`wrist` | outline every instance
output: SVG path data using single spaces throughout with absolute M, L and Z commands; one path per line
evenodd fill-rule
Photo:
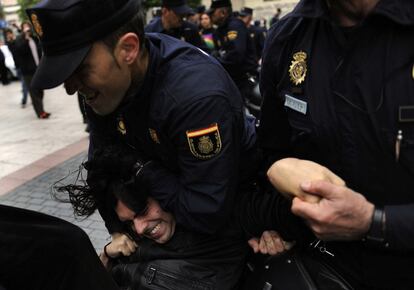
M 371 246 L 381 248 L 387 248 L 389 245 L 386 239 L 386 219 L 385 212 L 384 208 L 379 206 L 375 206 L 372 216 L 371 223 L 368 231 L 363 239 L 364 242 Z
M 107 259 L 112 260 L 115 258 L 113 257 L 108 253 L 107 248 L 112 242 L 110 242 L 108 243 L 104 246 L 103 251 L 104 254 Z

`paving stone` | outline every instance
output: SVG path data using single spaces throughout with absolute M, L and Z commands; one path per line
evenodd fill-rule
M 59 180 L 66 178 L 62 181 L 65 185 L 71 183 L 76 179 L 80 164 L 86 160 L 86 152 L 74 157 L 51 169 L 21 186 L 3 196 L 0 196 L 0 204 L 2 204 L 29 209 L 41 212 L 58 217 L 75 224 L 81 227 L 89 236 L 93 245 L 97 251 L 101 251 L 103 247 L 107 242 L 109 235 L 99 214 L 96 213 L 90 217 L 85 219 L 75 219 L 73 210 L 70 204 L 61 202 L 52 197 L 52 186 Z
M 36 198 L 30 198 L 29 203 L 32 204 L 37 205 L 41 205 L 43 206 L 45 201 L 44 199 Z
M 39 210 L 43 207 L 41 205 L 31 204 L 29 205 L 25 208 L 31 210 L 36 211 L 41 211 Z

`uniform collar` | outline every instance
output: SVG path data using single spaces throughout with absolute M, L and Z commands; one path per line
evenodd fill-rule
M 392 20 L 392 21 L 401 25 L 407 26 L 414 25 L 414 0 L 380 0 L 376 7 L 375 7 L 371 15 L 381 15 Z M 293 17 L 316 18 L 329 18 L 329 13 L 327 5 L 325 0 L 301 0 L 289 16 Z

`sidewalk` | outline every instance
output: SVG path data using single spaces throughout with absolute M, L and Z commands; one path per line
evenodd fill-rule
M 44 99 L 45 110 L 52 113 L 50 119 L 44 120 L 37 119 L 29 99 L 26 108 L 22 109 L 20 105 L 21 93 L 20 83 L 14 81 L 10 86 L 0 86 L 0 137 L 0 189 L 0 204 L 14 206 L 42 212 L 56 216 L 74 223 L 83 228 L 90 237 L 96 249 L 101 250 L 109 236 L 99 215 L 95 214 L 86 220 L 75 220 L 70 204 L 58 202 L 51 197 L 51 186 L 57 181 L 78 169 L 80 164 L 86 159 L 86 152 L 88 145 L 88 134 L 84 131 L 85 127 L 79 109 L 76 96 L 68 96 L 62 87 L 46 91 Z M 72 176 L 68 178 L 67 183 L 71 182 Z

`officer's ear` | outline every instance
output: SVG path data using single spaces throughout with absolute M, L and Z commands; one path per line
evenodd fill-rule
M 128 65 L 134 63 L 139 55 L 140 51 L 140 41 L 138 36 L 134 33 L 127 33 L 120 37 L 120 38 L 115 49 L 115 54 L 119 63 L 124 63 Z

